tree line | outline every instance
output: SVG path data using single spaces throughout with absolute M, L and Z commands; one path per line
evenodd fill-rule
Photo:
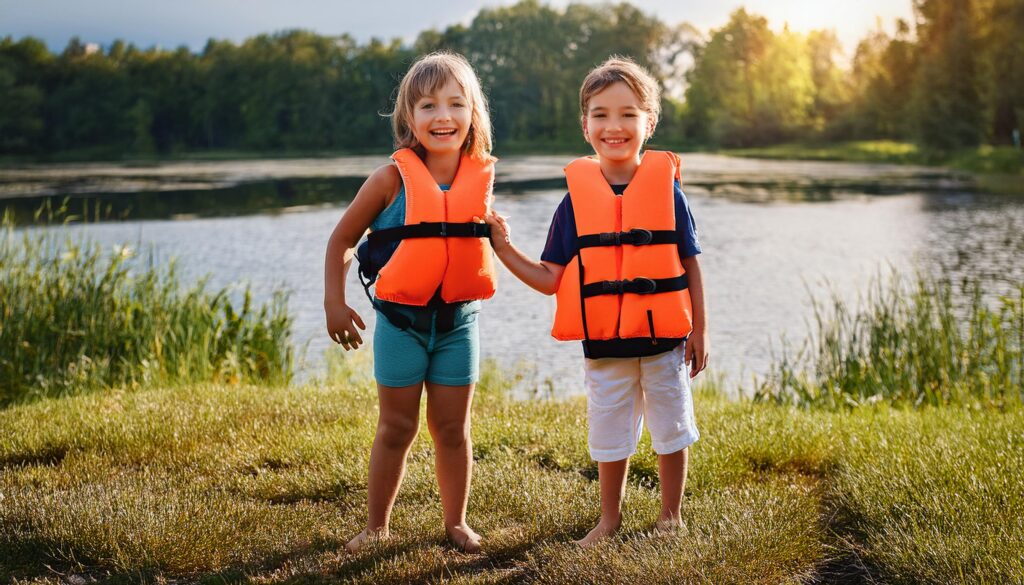
M 31 37 L 0 40 L 0 154 L 33 156 L 75 151 L 99 156 L 212 150 L 305 151 L 325 150 L 366 151 L 390 147 L 389 120 L 396 83 L 416 56 L 438 49 L 458 50 L 473 63 L 489 96 L 497 145 L 520 149 L 581 146 L 577 87 L 588 70 L 611 54 L 628 55 L 650 69 L 666 87 L 662 118 L 655 141 L 668 146 L 756 146 L 795 140 L 897 139 L 940 150 L 1010 142 L 1024 115 L 1024 0 L 914 0 L 915 22 L 898 21 L 891 35 L 880 26 L 857 45 L 848 64 L 834 32 L 773 30 L 766 19 L 739 8 L 723 27 L 704 33 L 685 23 L 670 25 L 628 3 L 600 6 L 572 4 L 560 9 L 531 0 L 509 6 L 482 9 L 469 24 L 422 32 L 411 46 L 397 40 L 360 43 L 348 35 L 332 37 L 299 30 L 254 36 L 240 44 L 211 39 L 200 52 L 137 47 L 119 40 L 102 49 L 73 38 L 60 54 L 51 53 L 42 41 Z

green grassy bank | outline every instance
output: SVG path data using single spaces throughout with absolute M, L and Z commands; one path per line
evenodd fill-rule
M 694 446 L 683 514 L 688 531 L 676 536 L 653 536 L 649 531 L 658 512 L 656 460 L 646 439 L 631 468 L 622 535 L 595 549 L 583 551 L 570 544 L 597 520 L 596 469 L 586 453 L 585 404 L 579 399 L 562 402 L 508 400 L 500 376 L 491 372 L 481 384 L 473 415 L 476 469 L 469 509 L 469 521 L 486 537 L 484 554 L 461 555 L 444 542 L 429 439 L 425 431 L 414 446 L 393 522 L 396 539 L 351 556 L 341 548 L 365 521 L 366 467 L 377 406 L 364 362 L 337 367 L 327 380 L 297 387 L 201 385 L 143 391 L 112 391 L 16 406 L 0 412 L 0 579 L 58 583 L 72 577 L 105 581 L 311 583 L 338 581 L 360 583 L 624 583 L 642 579 L 656 583 L 795 583 L 874 580 L 898 583 L 1003 583 L 1024 581 L 1024 519 L 1024 486 L 1018 473 L 1024 464 L 1024 412 L 935 407 L 912 411 L 880 406 L 833 412 L 727 400 L 706 389 L 695 400 L 703 438 Z
M 792 143 L 756 148 L 726 149 L 719 153 L 735 156 L 783 160 L 813 160 L 925 165 L 946 167 L 974 175 L 974 180 L 980 188 L 988 191 L 1006 193 L 1024 193 L 1024 150 L 1005 146 L 999 147 L 987 146 L 952 152 L 942 152 L 925 150 L 912 143 L 881 140 L 817 144 L 813 143 Z
M 126 245 L 105 249 L 93 242 L 73 238 L 60 230 L 16 230 L 9 214 L 0 223 L 0 406 L 47 396 L 69 395 L 107 387 L 137 387 L 196 382 L 206 380 L 283 384 L 290 378 L 293 358 L 289 340 L 290 322 L 282 295 L 263 305 L 253 303 L 249 288 L 208 290 L 204 282 L 185 284 L 179 278 L 173 262 L 159 263 L 153 251 L 147 253 Z

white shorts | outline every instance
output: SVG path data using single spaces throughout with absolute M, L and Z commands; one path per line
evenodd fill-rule
M 673 350 L 650 357 L 585 359 L 585 382 L 588 401 L 588 444 L 591 457 L 600 463 L 623 460 L 635 453 L 645 417 L 655 453 L 670 454 L 689 446 L 699 438 L 694 416 L 688 369 L 684 359 L 684 344 Z

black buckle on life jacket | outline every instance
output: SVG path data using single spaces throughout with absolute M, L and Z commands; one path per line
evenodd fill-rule
M 652 279 L 642 277 L 631 280 L 623 280 L 623 289 L 625 292 L 629 292 L 637 294 L 653 294 L 657 289 L 657 283 Z
M 645 245 L 651 243 L 653 239 L 652 231 L 640 228 L 633 228 L 628 233 L 631 241 L 625 242 L 635 245 Z
M 446 222 L 440 222 L 439 226 L 440 232 L 439 236 L 443 237 L 447 237 L 448 233 L 447 226 L 448 228 L 448 223 Z

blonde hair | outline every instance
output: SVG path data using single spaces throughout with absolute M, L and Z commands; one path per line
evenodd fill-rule
M 613 55 L 603 63 L 589 72 L 582 84 L 580 91 L 580 110 L 583 117 L 587 116 L 587 108 L 591 99 L 612 84 L 619 82 L 625 83 L 641 103 L 641 110 L 652 116 L 655 126 L 660 115 L 661 107 L 660 101 L 661 93 L 659 84 L 648 71 L 629 58 L 617 55 Z
M 422 156 L 425 152 L 413 134 L 411 121 L 416 103 L 424 96 L 429 96 L 440 90 L 452 79 L 459 84 L 471 106 L 471 122 L 469 132 L 463 147 L 466 153 L 478 159 L 487 159 L 492 148 L 492 132 L 487 102 L 477 77 L 471 66 L 463 56 L 449 52 L 434 52 L 415 61 L 400 83 L 394 110 L 391 114 L 395 148 L 413 148 Z

